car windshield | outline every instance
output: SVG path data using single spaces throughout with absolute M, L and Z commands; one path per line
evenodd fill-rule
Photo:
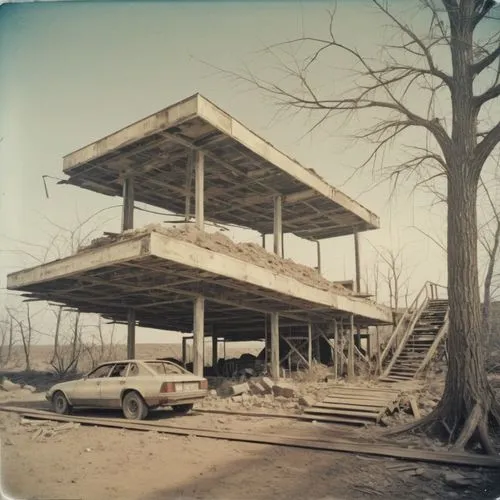
M 160 375 L 178 374 L 182 374 L 186 373 L 182 368 L 176 365 L 170 363 L 164 362 L 160 362 L 157 361 L 153 362 L 146 362 L 146 365 Z

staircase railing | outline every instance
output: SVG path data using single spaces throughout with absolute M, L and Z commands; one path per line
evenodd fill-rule
M 406 341 L 407 337 L 412 330 L 421 312 L 421 306 L 429 300 L 441 299 L 440 295 L 443 295 L 443 291 L 447 291 L 447 287 L 433 282 L 427 281 L 417 295 L 410 306 L 404 312 L 393 332 L 388 342 L 381 355 L 380 364 L 382 367 L 389 353 L 398 351 L 399 347 Z

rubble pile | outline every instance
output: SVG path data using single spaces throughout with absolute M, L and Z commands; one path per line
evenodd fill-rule
M 280 412 L 295 413 L 300 413 L 303 407 L 311 406 L 317 401 L 310 395 L 306 395 L 293 384 L 285 382 L 274 383 L 269 377 L 255 377 L 243 382 L 232 383 L 223 379 L 216 389 L 211 390 L 208 397 L 198 405 L 202 409 L 234 410 L 261 411 L 271 410 Z
M 252 243 L 236 243 L 220 232 L 210 233 L 198 230 L 192 224 L 182 224 L 168 228 L 158 224 L 151 224 L 138 229 L 125 231 L 124 233 L 104 236 L 93 240 L 88 246 L 80 248 L 79 251 L 83 251 L 115 242 L 124 240 L 152 232 L 156 232 L 164 235 L 195 244 L 203 248 L 214 251 L 273 270 L 275 272 L 294 278 L 303 283 L 323 290 L 332 291 L 346 295 L 352 295 L 351 291 L 339 284 L 330 281 L 323 277 L 316 269 L 297 263 L 290 259 L 285 259 L 265 250 L 262 246 Z
M 36 388 L 32 386 L 27 384 L 23 384 L 15 383 L 6 377 L 0 377 L 0 399 L 4 400 L 9 399 L 15 394 L 16 399 L 23 396 L 30 396 L 31 394 L 36 392 Z

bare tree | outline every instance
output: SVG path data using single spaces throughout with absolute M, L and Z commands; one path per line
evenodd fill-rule
M 62 378 L 69 373 L 76 372 L 80 355 L 83 351 L 82 332 L 82 326 L 80 323 L 80 312 L 71 313 L 69 318 L 71 325 L 69 335 L 61 335 L 61 330 L 63 322 L 63 318 L 62 307 L 58 307 L 56 323 L 56 329 L 54 337 L 54 348 L 52 358 L 50 363 L 57 375 Z M 61 338 L 67 342 L 61 342 Z
M 35 332 L 32 324 L 32 320 L 29 302 L 25 302 L 26 313 L 25 319 L 19 319 L 14 312 L 10 308 L 6 308 L 11 321 L 11 328 L 10 335 L 13 335 L 13 324 L 16 323 L 21 338 L 25 360 L 25 368 L 27 371 L 31 371 L 31 347 Z
M 305 36 L 268 48 L 268 52 L 276 55 L 285 77 L 271 83 L 252 74 L 242 77 L 274 97 L 281 106 L 317 116 L 313 129 L 335 115 L 364 115 L 373 126 L 358 136 L 375 144 L 364 166 L 369 165 L 390 145 L 403 140 L 410 128 L 424 132 L 422 145 L 412 144 L 405 159 L 390 168 L 393 182 L 416 174 L 420 182 L 443 177 L 447 187 L 447 235 L 450 324 L 448 341 L 449 363 L 444 394 L 436 409 L 414 427 L 448 438 L 458 450 L 477 437 L 486 453 L 494 453 L 488 424 L 500 425 L 500 409 L 487 379 L 482 346 L 482 328 L 478 270 L 477 188 L 484 164 L 500 142 L 500 123 L 488 114 L 500 95 L 500 31 L 487 23 L 497 2 L 491 0 L 420 0 L 421 10 L 419 19 L 428 22 L 426 29 L 418 31 L 381 0 L 372 0 L 373 5 L 389 21 L 393 36 L 384 46 L 379 58 L 373 59 L 339 40 L 334 31 L 335 11 L 331 15 L 328 36 Z M 328 86 L 317 81 L 317 75 L 331 66 L 337 51 L 351 58 L 357 78 L 351 89 L 339 96 L 331 93 Z M 287 64 L 285 47 L 296 47 L 292 63 Z M 451 111 L 451 120 L 439 112 L 444 109 Z

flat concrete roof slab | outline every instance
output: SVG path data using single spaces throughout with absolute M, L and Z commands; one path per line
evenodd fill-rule
M 190 177 L 188 165 L 194 150 L 202 151 L 205 156 L 205 218 L 210 221 L 225 224 L 235 224 L 268 234 L 273 232 L 273 198 L 277 195 L 283 196 L 283 231 L 311 240 L 340 236 L 378 228 L 379 220 L 376 215 L 329 184 L 312 170 L 304 167 L 275 148 L 201 95 L 197 94 L 152 115 L 64 157 L 63 171 L 70 177 L 65 182 L 107 195 L 122 196 L 123 180 L 126 175 L 133 175 L 135 200 L 179 214 L 184 214 L 186 194 L 194 197 L 194 180 Z M 193 198 L 190 209 L 195 210 Z

